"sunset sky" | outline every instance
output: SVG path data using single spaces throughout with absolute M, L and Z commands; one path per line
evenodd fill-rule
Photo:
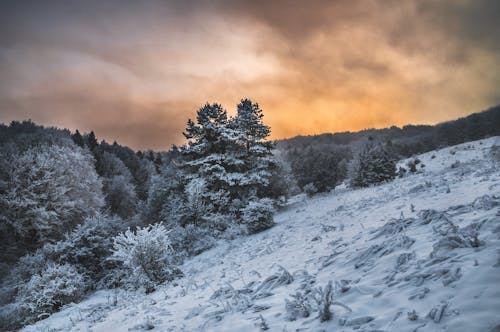
M 0 5 L 0 123 L 30 118 L 37 123 L 86 131 L 95 130 L 97 137 L 138 148 L 164 149 L 183 142 L 182 131 L 187 120 L 206 102 L 221 102 L 231 114 L 239 100 L 245 96 L 257 101 L 264 110 L 266 123 L 272 127 L 272 138 L 415 123 L 435 123 L 463 116 L 500 103 L 500 1 L 462 0 L 436 1 L 275 1 L 265 0 L 243 1 L 80 1 L 2 1 Z

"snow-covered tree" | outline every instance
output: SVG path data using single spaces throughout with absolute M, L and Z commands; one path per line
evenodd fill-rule
M 235 164 L 235 168 L 240 179 L 236 186 L 233 187 L 233 191 L 237 193 L 243 201 L 247 200 L 251 197 L 261 197 L 266 188 L 269 186 L 273 171 L 277 168 L 277 164 L 272 154 L 273 147 L 272 142 L 266 140 L 270 133 L 270 128 L 263 123 L 263 112 L 257 104 L 248 99 L 243 99 L 237 106 L 237 115 L 231 122 L 231 126 L 237 136 L 236 141 L 237 151 L 234 151 Z
M 88 275 L 96 282 L 100 282 L 113 267 L 113 265 L 108 259 L 112 253 L 113 245 L 113 238 L 125 228 L 123 221 L 115 217 L 109 217 L 105 215 L 99 215 L 88 217 L 83 223 L 79 225 L 71 232 L 65 235 L 64 240 L 49 245 L 51 247 L 44 250 L 51 260 L 61 264 L 70 264 L 76 268 L 80 273 Z
M 131 273 L 130 278 L 130 282 L 136 287 L 144 287 L 147 292 L 153 291 L 156 286 L 166 281 L 171 280 L 181 272 L 171 263 L 172 250 L 169 237 L 169 231 L 161 224 L 156 224 L 141 228 L 137 228 L 135 232 L 130 229 L 114 238 L 113 251 L 111 258 L 119 262 Z
M 103 188 L 105 196 L 106 208 L 112 213 L 124 218 L 128 218 L 136 213 L 137 197 L 132 175 L 126 165 L 115 155 L 106 151 L 100 151 L 99 149 L 95 149 L 94 153 L 96 156 L 96 169 L 99 175 L 103 176 Z
M 365 146 L 361 150 L 351 163 L 350 175 L 351 185 L 353 187 L 366 187 L 370 185 L 392 180 L 396 177 L 396 160 L 387 150 L 382 143 L 369 140 Z
M 189 119 L 184 135 L 190 142 L 181 150 L 182 160 L 179 166 L 183 177 L 183 182 L 186 186 L 186 200 L 188 204 L 195 202 L 191 199 L 196 196 L 196 206 L 204 206 L 208 213 L 204 214 L 200 220 L 192 220 L 193 223 L 207 222 L 208 227 L 212 227 L 211 222 L 221 214 L 229 213 L 230 207 L 229 189 L 238 179 L 230 171 L 230 164 L 235 160 L 227 153 L 232 141 L 235 137 L 235 132 L 228 127 L 227 112 L 218 104 L 207 104 L 198 110 L 196 124 Z M 195 193 L 194 191 L 202 182 L 205 188 L 202 192 Z
M 0 196 L 0 222 L 4 231 L 12 232 L 11 236 L 15 237 L 25 245 L 25 249 L 32 249 L 38 247 L 49 240 L 60 239 L 65 232 L 69 231 L 82 222 L 85 217 L 95 215 L 103 205 L 102 184 L 95 171 L 92 157 L 85 150 L 75 147 L 47 146 L 43 145 L 28 150 L 13 158 L 9 171 L 8 182 L 4 191 Z
M 147 200 L 141 216 L 143 224 L 152 224 L 162 222 L 170 228 L 183 222 L 185 214 L 182 212 L 185 204 L 184 199 L 183 185 L 180 173 L 172 163 L 168 162 L 161 167 L 158 175 L 152 177 Z
M 269 127 L 262 122 L 263 113 L 259 106 L 245 98 L 237 107 L 237 116 L 228 119 L 226 111 L 218 104 L 207 104 L 198 111 L 196 125 L 192 120 L 188 120 L 185 136 L 190 142 L 182 150 L 182 159 L 180 166 L 184 178 L 186 207 L 193 212 L 193 223 L 205 222 L 211 227 L 223 231 L 228 225 L 229 220 L 240 221 L 246 207 L 250 202 L 268 196 L 270 191 L 271 180 L 278 168 L 272 154 L 272 142 L 266 141 L 270 132 Z M 270 225 L 268 220 L 265 224 Z

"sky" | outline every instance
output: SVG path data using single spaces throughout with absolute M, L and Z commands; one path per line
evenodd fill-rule
M 421 123 L 432 124 L 461 117 L 500 104 L 500 0 L 466 0 L 300 1 L 239 0 L 185 1 L 74 0 L 7 1 L 0 1 L 0 122 L 29 119 L 41 124 L 95 132 L 98 137 L 136 148 L 162 150 L 184 142 L 182 134 L 187 120 L 194 117 L 197 109 L 207 102 L 220 102 L 232 115 L 240 99 L 249 98 L 258 103 L 264 111 L 264 121 L 271 127 L 273 139 L 304 135 Z

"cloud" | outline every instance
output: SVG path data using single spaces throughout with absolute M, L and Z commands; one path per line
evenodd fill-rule
M 177 1 L 56 1 L 48 3 L 4 3 L 0 18 L 0 121 L 28 118 L 48 124 L 95 131 L 102 137 L 140 148 L 162 149 L 183 142 L 181 133 L 188 117 L 193 117 L 197 108 L 207 101 L 223 103 L 231 113 L 241 97 L 249 97 L 259 102 L 273 131 L 273 138 L 412 123 L 435 123 L 467 114 L 500 102 L 500 70 L 499 45 L 495 40 L 499 30 L 500 5 L 495 1 L 342 1 L 245 1 L 241 0 Z

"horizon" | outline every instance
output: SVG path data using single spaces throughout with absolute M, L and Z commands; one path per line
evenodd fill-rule
M 240 98 L 249 97 L 264 110 L 264 122 L 271 126 L 271 140 L 408 125 L 434 125 L 486 110 L 500 103 L 500 45 L 496 40 L 500 27 L 500 3 L 495 1 L 393 2 L 362 1 L 354 3 L 316 0 L 304 5 L 299 2 L 196 1 L 185 3 L 170 1 L 155 1 L 139 4 L 132 1 L 78 1 L 70 0 L 32 3 L 1 2 L 0 19 L 0 123 L 30 119 L 38 124 L 96 133 L 100 140 L 115 141 L 134 149 L 162 151 L 185 141 L 182 135 L 186 123 L 206 101 L 219 102 L 232 114 Z
M 361 129 L 352 131 L 348 130 L 344 131 L 326 132 L 311 134 L 301 134 L 293 136 L 281 138 L 272 138 L 269 140 L 277 142 L 289 140 L 300 137 L 310 137 L 326 135 L 347 134 L 354 134 L 366 131 L 377 130 L 386 130 L 395 127 L 401 130 L 408 126 L 414 126 L 416 127 L 421 126 L 434 127 L 442 124 L 459 120 L 475 114 L 479 114 L 500 107 L 500 104 L 496 105 L 493 105 L 477 112 L 472 112 L 464 116 L 457 117 L 452 119 L 432 124 L 428 123 L 408 123 L 401 125 L 390 125 L 378 128 L 372 127 L 363 128 Z M 13 120 L 9 122 L 0 122 L 0 125 L 8 126 L 15 121 L 21 122 L 26 121 L 30 121 L 37 125 L 43 126 L 45 128 L 54 128 L 58 130 L 69 130 L 72 135 L 77 131 L 82 135 L 88 134 L 93 131 L 99 143 L 103 141 L 109 144 L 116 144 L 130 148 L 136 152 L 142 151 L 143 152 L 151 151 L 160 153 L 170 151 L 174 146 L 179 147 L 183 146 L 187 142 L 186 138 L 181 144 L 173 144 L 168 147 L 161 149 L 155 149 L 147 148 L 143 149 L 130 146 L 116 139 L 107 139 L 94 130 L 83 131 L 79 128 L 68 128 L 55 125 L 45 124 L 39 123 L 30 119 L 22 119 L 18 120 Z M 181 137 L 182 133 L 180 133 Z

